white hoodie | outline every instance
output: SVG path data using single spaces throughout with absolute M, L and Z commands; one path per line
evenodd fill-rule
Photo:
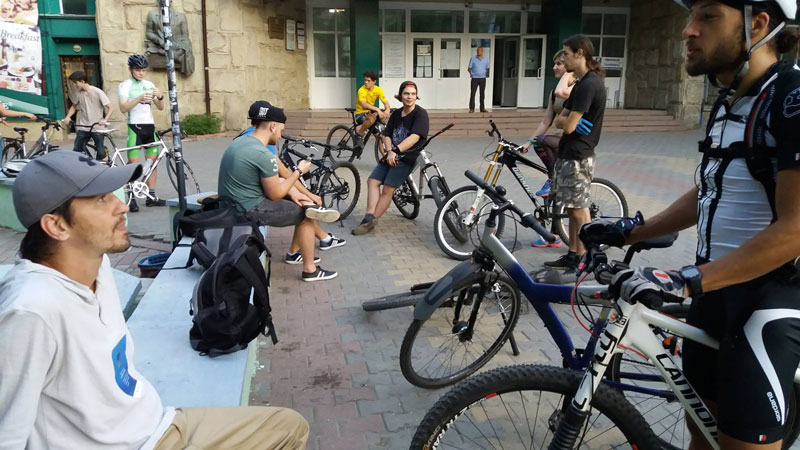
M 152 449 L 173 419 L 174 409 L 163 407 L 155 388 L 133 368 L 134 347 L 121 311 L 116 287 L 108 258 L 104 256 L 98 273 L 96 292 L 57 271 L 21 258 L 14 267 L 0 282 L 0 449 Z

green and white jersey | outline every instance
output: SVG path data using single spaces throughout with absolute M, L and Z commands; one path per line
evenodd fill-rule
M 127 100 L 136 98 L 146 92 L 152 92 L 155 86 L 152 82 L 145 80 L 139 81 L 133 78 L 131 78 L 122 82 L 118 87 L 118 97 L 122 100 Z M 154 124 L 151 104 L 147 103 L 139 103 L 128 112 L 128 124 Z

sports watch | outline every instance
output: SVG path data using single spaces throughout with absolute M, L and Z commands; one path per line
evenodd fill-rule
M 702 274 L 695 265 L 689 265 L 681 268 L 679 273 L 686 281 L 689 288 L 689 292 L 693 298 L 703 294 L 702 285 Z

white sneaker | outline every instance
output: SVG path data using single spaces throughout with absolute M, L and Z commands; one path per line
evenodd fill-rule
M 339 219 L 340 215 L 339 211 L 331 209 L 327 209 L 323 207 L 319 206 L 312 206 L 308 207 L 305 207 L 305 216 L 310 219 L 317 220 L 321 222 L 328 222 L 328 223 L 337 221 Z

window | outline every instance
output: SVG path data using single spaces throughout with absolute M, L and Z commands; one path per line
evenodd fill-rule
M 350 13 L 348 9 L 332 8 L 313 8 L 312 12 L 315 74 L 316 77 L 352 77 L 352 62 L 350 28 Z
M 443 38 L 440 43 L 441 47 L 440 63 L 441 77 L 444 78 L 457 78 L 460 76 L 461 60 L 461 38 Z
M 584 13 L 582 19 L 582 33 L 588 35 L 595 48 L 595 57 L 600 58 L 602 67 L 606 72 L 606 77 L 615 78 L 621 77 L 624 64 L 625 47 L 626 43 L 627 15 L 616 13 Z
M 400 10 L 382 9 L 381 12 L 382 20 L 381 18 L 382 27 L 381 31 L 388 32 L 405 32 L 405 22 L 406 24 L 405 10 Z
M 87 0 L 61 0 L 62 8 L 62 14 L 79 14 L 83 15 L 88 14 L 88 4 Z
M 464 15 L 462 11 L 449 10 L 411 10 L 411 32 L 453 33 L 464 33 Z
M 542 24 L 542 16 L 541 12 L 527 12 L 527 21 L 526 34 L 543 34 L 544 32 Z
M 433 39 L 413 39 L 413 49 L 414 53 L 413 57 L 414 73 L 414 77 L 419 78 L 433 78 L 433 63 Z
M 510 11 L 475 11 L 471 10 L 469 13 L 469 33 L 520 33 L 520 26 L 521 16 L 520 12 Z

